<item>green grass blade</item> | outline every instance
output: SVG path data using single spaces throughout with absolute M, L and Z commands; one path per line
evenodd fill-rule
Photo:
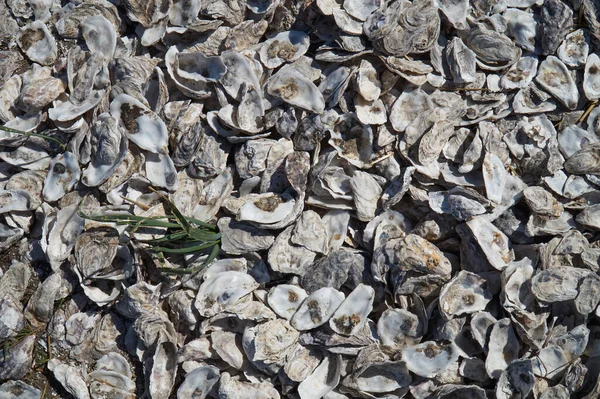
M 170 210 L 173 215 L 182 229 L 188 232 L 190 231 L 192 227 L 189 223 L 185 216 L 184 216 L 170 199 L 162 194 L 155 190 L 150 187 L 151 191 L 159 195 L 160 198 L 169 205 Z
M 203 250 L 214 246 L 219 244 L 216 242 L 210 242 L 195 246 L 180 248 L 156 247 L 150 247 L 149 250 L 156 252 L 160 252 L 169 254 L 187 254 Z
M 146 240 L 137 240 L 138 242 L 148 244 L 157 244 L 165 242 L 169 242 L 180 241 L 184 239 L 188 236 L 187 232 L 183 231 L 179 231 L 181 232 L 175 232 L 171 234 L 168 234 L 163 237 L 154 239 Z

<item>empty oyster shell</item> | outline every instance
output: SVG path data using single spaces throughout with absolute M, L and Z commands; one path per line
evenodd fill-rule
M 308 49 L 310 41 L 308 35 L 300 31 L 279 32 L 277 35 L 265 41 L 262 45 L 259 54 L 262 62 L 268 69 L 274 69 L 286 62 L 291 62 L 295 61 L 305 54 Z
M 430 378 L 435 376 L 441 373 L 457 361 L 459 356 L 458 349 L 454 344 L 440 346 L 435 341 L 430 341 L 407 347 L 402 350 L 402 356 L 408 369 L 415 374 L 423 377 Z
M 477 63 L 481 68 L 491 70 L 498 70 L 503 69 L 511 65 L 519 59 L 522 52 L 509 38 L 502 34 L 495 31 L 486 29 L 481 26 L 469 31 L 465 41 L 468 48 L 475 52 L 477 59 Z
M 108 19 L 101 15 L 89 16 L 84 20 L 82 25 L 81 30 L 87 46 L 91 52 L 96 52 L 101 54 L 104 58 L 107 61 L 113 58 L 117 42 L 117 33 L 113 24 Z
M 272 288 L 269 292 L 267 299 L 269 306 L 281 317 L 290 320 L 300 305 L 308 295 L 302 288 L 292 285 L 283 284 Z
M 168 154 L 167 142 L 168 138 L 167 128 L 162 120 L 152 111 L 138 100 L 126 94 L 120 94 L 110 103 L 110 114 L 119 122 L 119 126 L 123 128 L 128 138 L 141 148 L 154 153 Z
M 346 298 L 340 305 L 329 321 L 330 328 L 339 334 L 348 335 L 353 335 L 362 328 L 367 319 L 367 317 L 372 310 L 375 293 L 374 288 L 360 283 Z
M 107 180 L 125 158 L 128 148 L 128 142 L 123 132 L 119 129 L 117 120 L 108 113 L 105 113 L 98 116 L 98 120 L 92 127 L 91 145 L 97 150 L 91 152 L 91 161 L 89 165 L 82 173 L 82 183 L 90 187 L 99 186 Z
M 46 201 L 56 201 L 62 198 L 66 193 L 70 191 L 79 180 L 81 173 L 78 160 L 76 158 L 71 152 L 67 152 L 58 155 L 51 161 L 50 169 L 44 181 L 43 196 Z
M 538 61 L 537 57 L 529 56 L 523 56 L 516 63 L 511 66 L 505 75 L 503 75 L 500 81 L 503 88 L 508 89 L 525 88 L 530 85 L 534 78 L 538 69 Z
M 180 399 L 203 399 L 207 397 L 209 393 L 219 380 L 220 374 L 218 368 L 211 366 L 201 366 L 188 373 L 184 381 L 177 390 L 177 397 Z
M 47 26 L 42 21 L 34 21 L 20 29 L 16 39 L 21 49 L 31 61 L 36 62 L 42 65 L 52 65 L 56 60 L 58 51 L 56 42 Z
M 290 322 L 293 327 L 300 331 L 313 329 L 326 323 L 333 315 L 336 310 L 343 301 L 345 296 L 340 292 L 333 288 L 328 287 L 324 287 L 310 294 L 302 303 L 296 312 L 292 317 Z
M 540 23 L 540 38 L 543 55 L 553 54 L 557 49 L 567 34 L 568 34 L 573 22 L 573 12 L 570 7 L 558 0 L 552 0 L 548 2 L 544 2 L 541 12 Z
M 254 290 L 258 287 L 258 283 L 249 274 L 233 271 L 226 271 L 215 275 L 205 281 L 199 288 L 195 304 L 196 308 L 202 316 L 207 317 L 213 316 L 220 312 L 233 307 L 240 299 Z
M 574 299 L 577 297 L 578 292 L 577 288 L 581 279 L 587 274 L 587 271 L 570 267 L 554 267 L 554 268 L 543 271 L 533 276 L 531 283 L 531 289 L 534 296 L 540 301 L 550 303 Z
M 298 392 L 301 399 L 316 399 L 324 397 L 334 389 L 339 384 L 342 366 L 342 359 L 341 355 L 333 355 L 325 357 L 321 363 L 315 369 L 298 387 Z
M 557 50 L 558 55 L 565 64 L 571 67 L 578 68 L 584 67 L 588 58 L 589 50 L 589 39 L 587 33 L 582 29 L 578 29 L 568 34 L 563 42 Z
M 585 68 L 583 86 L 584 91 L 585 95 L 588 100 L 592 101 L 596 100 L 600 98 L 600 58 L 594 52 L 587 57 L 585 64 Z
M 388 309 L 383 312 L 378 321 L 377 326 L 377 331 L 382 344 L 400 349 L 406 346 L 416 345 L 425 332 L 424 320 L 420 320 L 418 316 L 406 310 L 400 309 Z
M 540 65 L 536 78 L 536 81 L 540 86 L 551 94 L 569 109 L 575 109 L 579 100 L 579 93 L 573 78 L 567 68 L 561 60 L 553 56 L 548 56 Z
M 280 99 L 285 102 L 298 107 L 316 113 L 324 112 L 325 104 L 323 96 L 316 86 L 293 67 L 283 67 L 269 79 L 267 86 L 268 93 Z
M 488 375 L 492 378 L 500 378 L 501 374 L 507 367 L 512 362 L 518 358 L 520 344 L 509 318 L 504 318 L 496 322 L 493 326 L 489 337 L 488 348 L 488 353 L 485 364 Z
M 439 302 L 440 310 L 445 317 L 449 319 L 455 316 L 483 311 L 492 297 L 490 293 L 487 289 L 485 280 L 473 273 L 465 271 L 460 271 L 457 276 L 448 282 L 442 289 L 440 293 Z

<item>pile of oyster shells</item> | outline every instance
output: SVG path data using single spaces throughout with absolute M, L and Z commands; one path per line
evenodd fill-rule
M 115 0 L 8 0 L 0 2 L 0 118 L 4 126 L 46 137 L 0 131 L 0 250 L 13 254 L 0 265 L 0 342 L 11 343 L 0 358 L 0 398 L 39 398 L 47 389 L 29 382 L 36 348 L 50 354 L 43 368 L 60 398 L 217 398 L 221 399 L 476 398 L 599 398 L 600 392 L 600 106 L 600 2 L 596 0 Z M 208 252 L 160 257 L 140 241 L 165 235 L 165 228 L 133 228 L 81 218 L 78 207 L 91 214 L 129 213 L 147 217 L 167 214 L 160 193 L 167 195 L 184 215 L 216 224 L 223 237 L 218 258 L 196 275 L 168 275 L 159 268 L 193 268 L 207 260 Z

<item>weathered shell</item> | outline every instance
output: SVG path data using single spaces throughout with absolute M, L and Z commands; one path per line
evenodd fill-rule
M 272 69 L 276 68 L 286 62 L 294 62 L 307 52 L 310 41 L 308 35 L 300 31 L 279 32 L 277 35 L 267 40 L 261 46 L 260 53 L 260 59 L 267 68 Z
M 188 373 L 184 381 L 177 390 L 177 399 L 205 399 L 209 393 L 219 380 L 220 374 L 218 368 L 211 366 L 201 366 Z
M 340 334 L 347 335 L 353 335 L 364 326 L 367 320 L 367 317 L 372 310 L 375 292 L 373 288 L 363 284 L 359 284 L 346 298 L 340 305 L 329 321 L 330 328 Z
M 302 381 L 298 387 L 298 392 L 301 399 L 316 399 L 324 397 L 336 387 L 339 383 L 342 366 L 342 356 L 333 354 L 324 358 L 322 362 L 315 369 L 312 374 Z
M 56 61 L 57 55 L 57 45 L 55 40 L 47 26 L 42 21 L 35 21 L 21 28 L 17 36 L 17 42 L 22 51 L 24 52 L 31 61 L 36 62 L 42 65 L 51 65 Z
M 201 315 L 205 317 L 213 316 L 222 311 L 233 307 L 243 297 L 251 292 L 259 286 L 252 276 L 244 273 L 233 271 L 228 271 L 219 273 L 208 279 L 201 285 L 196 299 L 195 306 Z
M 56 201 L 62 198 L 66 193 L 70 191 L 79 180 L 81 173 L 78 161 L 73 154 L 69 152 L 57 155 L 51 162 L 49 172 L 46 177 L 44 183 L 43 194 L 45 201 Z
M 588 100 L 592 101 L 596 100 L 600 98 L 600 58 L 597 54 L 593 53 L 587 57 L 585 64 L 585 70 L 584 74 L 583 87 L 585 95 Z
M 511 260 L 511 256 L 508 237 L 490 222 L 481 217 L 475 217 L 467 221 L 467 226 L 471 231 L 481 249 L 492 266 L 498 270 L 503 270 Z
M 520 344 L 509 318 L 504 318 L 496 322 L 493 326 L 489 337 L 488 348 L 488 353 L 485 364 L 488 375 L 492 378 L 499 378 L 502 373 L 510 363 L 518 358 Z
M 568 108 L 573 109 L 576 107 L 579 100 L 579 93 L 574 80 L 567 68 L 561 60 L 553 56 L 548 56 L 540 65 L 536 78 L 536 81 L 540 86 L 551 94 Z
M 325 105 L 323 96 L 316 86 L 311 81 L 307 79 L 293 67 L 283 67 L 269 79 L 267 86 L 268 93 L 291 105 L 317 113 L 323 112 Z
M 92 127 L 91 146 L 96 149 L 91 154 L 91 161 L 88 167 L 83 171 L 81 180 L 83 184 L 91 187 L 98 186 L 105 182 L 113 173 L 125 158 L 128 150 L 128 143 L 127 138 L 118 125 L 118 120 L 107 113 L 98 116 L 98 119 Z
M 466 46 L 464 42 L 459 38 L 455 36 L 447 45 L 445 50 L 446 52 L 447 61 L 455 83 L 470 83 L 476 81 L 476 54 Z
M 271 289 L 267 297 L 268 304 L 279 316 L 289 320 L 297 310 L 300 305 L 308 295 L 302 288 L 292 285 L 281 284 Z
M 440 310 L 446 318 L 483 311 L 491 299 L 492 296 L 486 286 L 486 282 L 476 274 L 465 271 L 460 271 L 457 276 L 448 282 L 441 290 L 439 299 L 440 303 Z
M 589 50 L 589 37 L 583 29 L 578 29 L 568 34 L 563 42 L 558 49 L 557 53 L 561 60 L 567 65 L 571 67 L 578 68 L 584 67 L 588 58 Z
M 113 58 L 117 41 L 117 33 L 113 24 L 102 15 L 89 16 L 84 20 L 82 25 L 81 30 L 87 46 L 91 52 L 99 52 L 107 61 Z
M 569 300 L 577 297 L 578 292 L 577 288 L 581 279 L 587 274 L 585 270 L 568 267 L 554 267 L 554 268 L 542 271 L 537 274 L 532 278 L 531 287 L 532 292 L 539 301 L 551 303 L 553 302 Z
M 505 75 L 503 75 L 500 82 L 503 88 L 507 89 L 526 88 L 533 81 L 538 69 L 538 61 L 537 57 L 531 56 L 526 56 L 520 58 L 516 63 L 511 66 Z
M 326 323 L 333 315 L 336 310 L 343 301 L 345 296 L 334 288 L 324 287 L 310 294 L 302 303 L 291 319 L 291 325 L 298 330 L 309 330 L 320 326 Z
M 459 353 L 457 348 L 454 344 L 444 345 L 439 345 L 433 341 L 430 341 L 407 347 L 402 350 L 402 355 L 408 369 L 415 374 L 423 377 L 430 378 L 440 374 L 458 360 Z
M 570 7 L 558 0 L 551 0 L 544 3 L 541 11 L 540 26 L 540 36 L 542 51 L 543 55 L 553 54 L 567 34 L 573 23 L 573 12 Z
M 119 122 L 119 126 L 124 129 L 125 133 L 129 139 L 141 148 L 154 153 L 168 154 L 167 142 L 168 138 L 168 134 L 167 129 L 163 121 L 152 111 L 138 100 L 126 94 L 120 94 L 110 103 L 110 114 Z

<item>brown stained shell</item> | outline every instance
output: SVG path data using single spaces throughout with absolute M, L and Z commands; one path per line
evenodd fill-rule
M 36 62 L 42 65 L 51 65 L 56 61 L 57 55 L 57 45 L 55 40 L 47 26 L 43 23 L 39 21 L 35 21 L 21 28 L 17 36 L 17 42 L 22 51 L 26 54 L 31 61 Z
M 553 56 L 549 56 L 541 63 L 536 77 L 536 81 L 540 86 L 551 94 L 568 108 L 573 109 L 576 107 L 579 99 L 579 93 L 572 76 L 562 61 Z
M 414 271 L 419 273 L 426 274 L 432 273 L 444 276 L 450 274 L 451 270 L 451 266 L 450 262 L 446 257 L 435 245 L 424 239 L 413 234 L 408 234 L 401 242 L 397 250 L 396 256 L 399 262 L 400 268 L 410 271 Z
M 488 289 L 485 280 L 475 274 L 466 271 L 462 271 L 443 287 L 440 293 L 440 309 L 443 315 L 447 318 L 483 311 L 492 297 Z
M 525 189 L 523 193 L 525 201 L 532 211 L 540 215 L 547 216 L 555 218 L 560 216 L 563 211 L 563 205 L 554 198 L 555 197 L 543 188 L 538 186 L 533 186 Z

